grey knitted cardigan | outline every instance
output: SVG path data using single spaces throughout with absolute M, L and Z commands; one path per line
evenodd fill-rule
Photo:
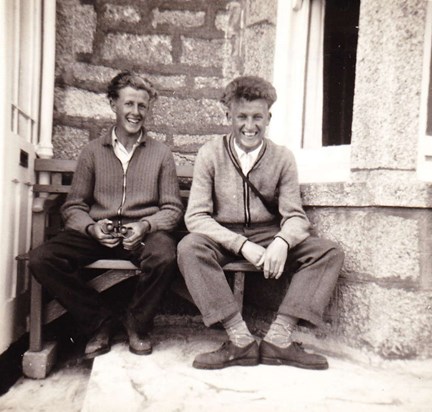
M 238 253 L 248 238 L 234 232 L 225 226 L 232 224 L 239 224 L 244 225 L 258 223 L 273 223 L 276 217 L 269 212 L 258 197 L 246 186 L 234 166 L 229 153 L 239 163 L 238 157 L 233 149 L 233 138 L 229 136 L 229 152 L 224 146 L 222 138 L 215 139 L 207 143 L 199 150 L 195 163 L 193 181 L 188 205 L 185 217 L 185 222 L 189 231 L 204 234 L 234 253 Z M 302 207 L 295 159 L 291 151 L 285 147 L 277 145 L 269 139 L 264 139 L 263 146 L 254 165 L 248 175 L 250 180 L 266 199 L 269 203 L 276 202 L 281 218 L 280 222 L 281 230 L 276 236 L 280 237 L 287 242 L 290 249 L 308 237 L 310 224 Z
M 149 222 L 151 232 L 162 230 L 170 231 L 175 227 L 182 216 L 183 206 L 180 197 L 174 160 L 171 152 L 168 147 L 144 134 L 144 139 L 136 149 L 131 159 L 125 177 L 123 171 L 122 164 L 115 154 L 112 146 L 111 129 L 106 135 L 90 142 L 82 151 L 79 158 L 77 168 L 73 178 L 71 191 L 62 208 L 62 213 L 66 223 L 66 227 L 84 233 L 88 225 L 105 218 L 116 220 L 120 211 L 122 224 L 144 220 Z M 125 190 L 125 199 L 121 208 L 123 196 Z

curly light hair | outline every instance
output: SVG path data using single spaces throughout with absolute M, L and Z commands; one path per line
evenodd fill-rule
M 277 94 L 275 89 L 271 83 L 260 77 L 256 76 L 240 76 L 231 81 L 226 87 L 220 100 L 225 106 L 229 107 L 232 101 L 242 99 L 250 101 L 258 99 L 263 99 L 267 102 L 269 109 L 277 99 Z

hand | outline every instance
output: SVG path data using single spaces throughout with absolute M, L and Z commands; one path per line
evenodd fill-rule
M 149 231 L 150 227 L 149 223 L 146 221 L 141 221 L 137 222 L 133 222 L 124 226 L 129 230 L 123 239 L 123 245 L 124 249 L 129 250 L 133 250 L 140 246 L 144 238 L 146 233 Z
M 243 257 L 251 263 L 258 268 L 262 268 L 262 265 L 258 263 L 261 261 L 263 256 L 265 252 L 265 248 L 261 246 L 250 241 L 246 241 L 243 246 L 241 250 Z
M 287 257 L 288 253 L 288 246 L 286 242 L 277 236 L 267 248 L 264 254 L 258 264 L 263 267 L 264 275 L 266 279 L 270 278 L 279 279 L 283 272 Z
M 89 234 L 103 245 L 107 247 L 112 248 L 116 247 L 121 242 L 121 238 L 113 237 L 107 229 L 107 225 L 114 223 L 108 219 L 100 220 L 93 225 L 89 227 Z

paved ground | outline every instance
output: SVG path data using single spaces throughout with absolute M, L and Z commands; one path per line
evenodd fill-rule
M 157 329 L 153 337 L 156 343 L 153 355 L 138 357 L 130 353 L 125 342 L 116 343 L 111 352 L 96 359 L 91 370 L 91 364 L 69 361 L 68 365 L 54 371 L 47 379 L 40 381 L 22 379 L 6 394 L 0 397 L 0 411 L 39 412 L 59 411 L 108 412 L 112 411 L 201 412 L 321 411 L 378 412 L 394 411 L 401 412 L 428 412 L 432 410 L 432 360 L 387 363 L 381 368 L 367 366 L 333 356 L 329 357 L 330 370 L 324 371 L 308 371 L 295 368 L 260 365 L 255 367 L 234 367 L 216 371 L 203 371 L 192 369 L 191 364 L 194 356 L 201 351 L 217 348 L 224 339 L 224 332 L 215 330 L 201 331 L 176 327 L 168 329 Z

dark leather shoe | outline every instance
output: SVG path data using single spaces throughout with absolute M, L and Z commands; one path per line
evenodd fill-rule
M 110 344 L 111 334 L 111 321 L 105 321 L 96 331 L 90 339 L 85 347 L 84 356 L 87 359 L 92 359 L 95 357 L 109 352 L 111 348 L 111 342 Z
M 293 342 L 286 348 L 280 348 L 264 340 L 260 344 L 260 361 L 262 364 L 273 365 L 287 365 L 301 368 L 321 370 L 328 369 L 328 363 L 325 357 L 320 355 L 307 353 L 302 346 L 301 343 Z
M 129 338 L 129 351 L 137 355 L 147 355 L 152 353 L 152 345 L 150 339 L 148 335 L 140 336 L 134 331 L 129 330 L 127 331 Z
M 239 347 L 235 345 L 230 341 L 226 341 L 220 348 L 212 352 L 197 355 L 193 363 L 193 367 L 199 369 L 220 369 L 231 366 L 249 366 L 258 365 L 259 361 L 259 350 L 257 342 L 254 341 L 245 347 Z

